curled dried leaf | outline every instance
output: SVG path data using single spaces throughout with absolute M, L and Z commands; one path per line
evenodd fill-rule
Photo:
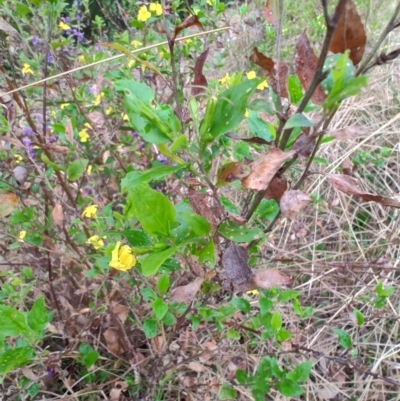
M 279 287 L 285 285 L 290 284 L 292 280 L 290 278 L 279 271 L 274 269 L 264 269 L 260 270 L 255 270 L 252 277 L 251 281 L 252 289 L 258 288 L 259 289 L 267 289 L 275 286 Z
M 217 186 L 221 186 L 226 185 L 236 180 L 238 180 L 249 175 L 250 173 L 250 168 L 247 166 L 239 162 L 230 162 L 221 167 L 218 173 L 218 177 Z
M 288 219 L 293 220 L 297 215 L 301 211 L 309 204 L 313 201 L 308 195 L 303 192 L 299 190 L 289 190 L 283 195 L 280 202 L 280 206 L 282 214 Z
M 302 86 L 304 90 L 307 90 L 309 86 L 313 79 L 318 63 L 318 57 L 316 56 L 305 31 L 304 31 L 297 41 L 296 48 L 295 61 L 294 65 L 295 71 L 299 78 Z M 321 105 L 327 97 L 319 84 L 316 89 L 312 95 L 312 101 L 316 104 Z
M 173 290 L 172 297 L 171 295 L 170 301 L 180 302 L 188 304 L 194 299 L 197 293 L 200 289 L 204 279 L 199 277 L 200 278 L 197 278 L 192 282 L 186 285 L 177 287 Z
M 208 85 L 207 79 L 203 73 L 203 68 L 209 51 L 208 47 L 198 58 L 196 61 L 194 69 L 194 79 L 192 91 L 192 95 L 194 96 L 199 94 L 205 91 L 205 87 L 209 86 Z
M 232 242 L 226 249 L 222 257 L 222 264 L 225 273 L 228 279 L 238 286 L 247 285 L 249 284 L 252 276 L 252 272 L 248 266 L 248 252 L 247 248 L 242 247 Z
M 368 134 L 370 130 L 366 127 L 364 126 L 352 125 L 354 126 L 349 126 L 341 129 L 329 132 L 327 132 L 327 135 L 332 136 L 336 139 L 339 140 L 351 140 L 364 136 Z
M 265 199 L 274 199 L 278 204 L 280 200 L 283 195 L 287 189 L 287 181 L 284 175 L 278 172 L 274 177 L 270 184 L 269 185 L 267 190 L 264 196 Z
M 293 156 L 295 152 L 292 150 L 288 152 L 284 152 L 278 148 L 270 147 L 267 153 L 252 163 L 250 165 L 250 174 L 242 180 L 243 187 L 256 190 L 265 190 L 285 160 Z
M 52 213 L 52 217 L 55 225 L 62 228 L 64 219 L 63 209 L 62 205 L 60 203 L 56 203 L 53 209 Z
M 345 53 L 346 50 L 350 50 L 349 58 L 350 58 L 355 66 L 361 61 L 365 50 L 366 42 L 366 35 L 364 26 L 352 0 L 347 0 L 344 11 L 341 15 L 331 40 L 329 50 L 335 53 Z

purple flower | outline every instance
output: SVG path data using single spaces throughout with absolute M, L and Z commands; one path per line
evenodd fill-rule
M 54 60 L 54 59 L 53 55 L 49 53 L 47 56 L 47 59 L 48 63 L 52 63 Z
M 55 143 L 58 139 L 58 135 L 54 135 L 50 137 L 48 141 L 50 144 Z
M 63 32 L 67 35 L 71 35 L 72 31 L 71 29 L 68 29 Z
M 138 138 L 139 136 L 138 132 L 136 131 L 132 131 L 132 134 L 134 138 Z
M 43 115 L 38 113 L 37 113 L 33 115 L 33 119 L 35 119 L 37 121 L 42 121 L 43 119 Z
M 70 17 L 66 16 L 67 17 L 61 17 L 60 19 L 64 22 L 69 22 L 70 21 Z
M 23 144 L 28 147 L 32 146 L 32 142 L 31 141 L 28 137 L 24 137 L 22 140 Z
M 84 38 L 84 34 L 80 32 L 79 32 L 74 36 L 76 36 L 76 40 L 80 43 L 82 42 Z
M 25 127 L 22 132 L 22 136 L 26 137 L 27 136 L 33 136 L 33 131 L 31 127 Z
M 37 46 L 39 43 L 39 41 L 38 37 L 34 36 L 31 41 L 33 46 Z
M 167 164 L 168 162 L 168 158 L 162 155 L 159 155 L 157 158 L 158 161 L 163 164 Z

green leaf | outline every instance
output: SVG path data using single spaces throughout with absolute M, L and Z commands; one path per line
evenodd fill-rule
M 377 294 L 378 295 L 382 297 L 390 297 L 394 292 L 394 287 L 388 287 L 384 288 L 383 285 L 382 281 L 379 281 L 375 290 Z
M 289 379 L 284 379 L 278 383 L 278 389 L 281 394 L 287 397 L 294 397 L 299 396 L 303 393 L 303 389 L 295 382 Z
M 56 171 L 62 171 L 63 169 L 58 164 L 51 161 L 50 160 L 46 155 L 47 154 L 43 153 L 41 155 L 41 159 L 44 163 L 50 167 L 51 167 Z
M 345 331 L 341 329 L 333 329 L 334 332 L 338 337 L 339 344 L 344 348 L 347 349 L 351 347 L 353 343 L 352 344 L 352 340 L 349 334 Z
M 260 310 L 260 314 L 263 315 L 269 311 L 274 305 L 274 302 L 270 300 L 265 298 L 261 298 L 259 301 Z
M 135 229 L 131 229 L 129 230 L 125 230 L 118 233 L 124 236 L 131 246 L 136 247 L 146 247 L 151 246 L 152 242 L 150 238 L 144 231 Z M 115 233 L 113 232 L 107 232 L 104 234 L 111 233 Z
M 141 264 L 142 274 L 146 277 L 151 276 L 156 274 L 159 268 L 163 263 L 165 261 L 170 257 L 177 251 L 177 247 L 172 247 L 163 251 L 151 254 L 147 256 L 141 260 Z
M 30 333 L 29 327 L 27 326 L 26 319 L 26 315 L 14 308 L 4 305 L 0 305 L 0 339 L 8 336 L 29 335 Z
M 230 302 L 231 305 L 237 309 L 245 313 L 249 313 L 251 309 L 250 303 L 246 300 L 242 298 L 236 297 L 234 297 Z
M 237 394 L 236 390 L 231 386 L 227 384 L 223 384 L 220 389 L 218 393 L 218 398 L 221 400 L 233 400 L 236 398 Z
M 181 218 L 186 221 L 190 228 L 197 236 L 202 237 L 203 237 L 209 234 L 211 226 L 209 222 L 203 217 L 197 214 L 189 212 L 182 212 L 180 215 Z
M 9 349 L 6 351 L 0 354 L 0 374 L 5 375 L 11 371 L 19 367 L 26 365 L 30 358 L 33 356 L 34 352 L 33 348 L 29 346 L 14 348 Z
M 225 221 L 219 226 L 218 231 L 227 238 L 233 241 L 238 243 L 245 242 L 250 242 L 264 237 L 265 235 L 259 227 L 249 228 L 245 226 L 238 226 L 233 222 L 229 221 Z
M 86 170 L 89 160 L 85 159 L 78 159 L 76 160 L 75 160 L 68 166 L 67 171 L 67 175 L 69 180 L 72 181 L 76 181 L 80 179 L 84 174 Z
M 275 139 L 276 135 L 276 131 L 274 126 L 270 123 L 261 118 L 257 112 L 250 110 L 247 119 L 248 126 L 250 131 L 253 135 L 253 136 L 261 138 L 269 142 L 271 142 Z
M 282 342 L 286 341 L 292 337 L 291 332 L 285 329 L 281 328 L 276 334 L 276 339 L 278 342 Z
M 144 183 L 148 183 L 152 180 L 160 180 L 170 175 L 175 172 L 187 167 L 187 165 L 181 165 L 183 164 L 175 166 L 163 166 L 157 167 L 144 171 L 132 171 L 126 174 L 124 178 L 121 181 L 122 192 L 126 192 L 134 188 L 139 185 Z
M 83 364 L 84 364 L 87 369 L 88 369 L 95 364 L 99 357 L 99 353 L 94 350 L 90 345 L 83 343 L 82 342 L 79 346 L 79 352 L 81 356 Z
M 275 331 L 279 331 L 281 329 L 282 325 L 282 317 L 278 309 L 272 314 L 271 321 L 271 326 Z
M 279 293 L 278 298 L 279 301 L 282 302 L 286 302 L 290 300 L 296 299 L 300 293 L 299 291 L 289 289 L 287 290 L 283 290 Z
M 161 298 L 158 298 L 154 300 L 151 305 L 154 312 L 154 316 L 155 316 L 157 320 L 160 320 L 164 317 L 168 310 L 168 306 L 167 305 Z
M 303 382 L 307 380 L 308 380 L 313 364 L 312 361 L 308 361 L 301 363 L 298 365 L 290 372 L 286 375 L 287 378 L 296 382 Z
M 156 144 L 162 144 L 167 142 L 177 135 L 180 129 L 180 123 L 171 107 L 167 105 L 156 105 L 154 101 L 155 94 L 152 88 L 140 82 L 129 80 L 120 80 L 115 82 L 116 90 L 124 93 L 125 107 L 130 120 L 131 125 L 145 141 Z
M 248 379 L 248 375 L 247 372 L 241 369 L 237 369 L 236 372 L 236 378 L 240 385 L 245 385 Z
M 153 338 L 157 335 L 157 322 L 156 320 L 147 318 L 148 319 L 144 319 L 143 326 L 143 330 L 145 334 L 146 338 L 150 339 Z
M 160 277 L 157 282 L 157 288 L 160 293 L 164 293 L 168 291 L 170 284 L 169 274 L 166 272 L 164 272 Z
M 125 210 L 125 214 L 128 216 L 132 216 L 137 218 L 145 231 L 150 235 L 161 234 L 167 237 L 170 235 L 171 229 L 176 217 L 176 212 L 173 205 L 166 196 L 152 189 L 146 184 L 140 184 L 140 185 L 130 190 L 128 194 L 127 204 Z
M 254 91 L 261 81 L 260 79 L 253 79 L 241 83 L 230 88 L 221 93 L 218 97 L 210 125 L 206 131 L 202 130 L 203 120 L 199 129 L 203 132 L 205 142 L 209 142 L 226 133 L 235 129 L 243 119 L 245 115 L 248 98 Z
M 314 125 L 312 121 L 307 118 L 304 114 L 301 113 L 297 113 L 293 115 L 285 122 L 284 129 L 288 129 L 296 127 L 311 127 Z
M 248 106 L 248 109 L 253 111 L 260 112 L 264 112 L 270 115 L 274 115 L 275 111 L 273 105 L 269 102 L 263 99 L 253 99 Z
M 362 326 L 364 322 L 364 316 L 361 311 L 357 310 L 359 309 L 355 309 L 354 308 L 353 313 L 356 318 L 357 326 Z
M 241 336 L 239 332 L 240 331 L 234 330 L 236 329 L 229 328 L 226 333 L 228 341 L 229 340 L 240 340 Z
M 273 199 L 263 199 L 260 203 L 258 207 L 256 212 L 258 217 L 264 219 L 266 219 L 270 221 L 274 220 L 277 215 L 278 214 L 280 209 L 278 203 Z
M 210 262 L 210 267 L 214 267 L 216 262 L 215 255 L 215 248 L 214 241 L 210 240 L 207 244 L 202 247 L 197 253 L 199 260 L 200 263 L 203 263 L 207 261 Z
M 44 296 L 42 296 L 36 300 L 33 305 L 31 310 L 27 313 L 27 322 L 30 328 L 38 334 L 42 332 L 49 321 L 49 316 L 46 310 L 45 305 Z
M 288 78 L 288 89 L 290 101 L 291 104 L 297 105 L 302 98 L 303 96 L 303 92 L 302 88 L 301 83 L 297 75 L 293 75 L 293 76 L 289 75 Z

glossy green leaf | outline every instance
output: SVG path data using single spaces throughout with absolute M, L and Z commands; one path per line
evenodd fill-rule
M 170 281 L 169 274 L 166 272 L 164 272 L 159 278 L 157 282 L 157 288 L 160 293 L 164 293 L 168 291 L 170 285 Z
M 89 160 L 85 159 L 78 159 L 76 160 L 75 160 L 68 166 L 67 171 L 67 175 L 69 180 L 72 181 L 76 181 L 80 179 L 84 174 L 86 170 Z
M 248 109 L 251 110 L 259 112 L 264 112 L 270 115 L 274 115 L 275 113 L 274 106 L 268 101 L 264 99 L 255 99 L 248 104 Z
M 181 218 L 184 219 L 190 228 L 197 236 L 202 237 L 203 237 L 209 234 L 211 226 L 209 222 L 203 217 L 197 214 L 188 212 L 184 212 L 180 214 Z
M 94 350 L 90 345 L 83 343 L 82 342 L 79 346 L 79 352 L 81 356 L 83 364 L 84 364 L 87 369 L 88 369 L 95 364 L 99 357 L 99 353 Z
M 39 335 L 43 331 L 49 321 L 49 316 L 46 310 L 45 305 L 44 296 L 42 296 L 36 300 L 33 305 L 31 310 L 27 313 L 27 322 L 30 328 Z
M 139 221 L 145 231 L 150 235 L 161 234 L 168 237 L 171 233 L 171 229 L 176 218 L 175 208 L 169 199 L 164 195 L 152 189 L 146 184 L 140 184 L 129 191 L 125 213 L 128 216 L 136 217 Z
M 296 382 L 303 382 L 307 380 L 308 380 L 313 364 L 313 361 L 307 361 L 302 363 L 298 365 L 290 372 L 286 375 L 287 378 Z
M 357 310 L 359 309 L 355 309 L 354 308 L 353 313 L 356 318 L 357 327 L 358 326 L 362 326 L 364 323 L 364 316 L 361 311 Z
M 303 96 L 303 92 L 302 88 L 301 83 L 297 75 L 289 75 L 288 78 L 288 88 L 290 103 L 296 105 L 299 103 Z
M 292 336 L 291 332 L 285 329 L 281 328 L 276 334 L 276 340 L 279 342 L 283 342 L 289 340 Z
M 230 300 L 230 304 L 238 310 L 239 310 L 245 313 L 249 313 L 251 309 L 250 303 L 246 300 L 242 298 L 237 297 L 233 297 L 231 301 Z
M 296 382 L 289 379 L 284 379 L 278 383 L 278 389 L 281 394 L 287 397 L 295 397 L 299 396 L 303 393 L 303 389 Z
M 202 129 L 203 120 L 200 129 L 203 133 L 203 139 L 205 142 L 209 142 L 226 133 L 235 129 L 243 119 L 245 115 L 248 99 L 261 81 L 260 79 L 252 79 L 241 83 L 226 90 L 219 95 L 217 100 L 215 106 L 210 125 L 206 130 Z
M 168 305 L 160 298 L 158 298 L 154 300 L 151 305 L 154 313 L 154 315 L 157 320 L 161 320 L 166 314 L 168 310 Z
M 352 344 L 352 340 L 350 336 L 345 330 L 339 329 L 333 329 L 334 332 L 338 337 L 339 344 L 344 348 L 347 349 L 351 347 L 353 343 Z
M 177 251 L 177 247 L 172 247 L 163 251 L 150 254 L 141 260 L 141 265 L 142 273 L 145 277 L 155 275 L 162 264 L 169 258 Z
M 5 375 L 9 372 L 19 367 L 26 365 L 29 360 L 34 354 L 33 348 L 29 346 L 24 346 L 26 347 L 12 348 L 7 350 L 1 353 L 0 354 L 0 374 Z
M 157 321 L 153 319 L 145 318 L 143 324 L 143 330 L 145 334 L 146 338 L 150 339 L 156 337 L 157 333 Z
M 236 372 L 236 378 L 240 385 L 242 385 L 246 384 L 247 380 L 248 380 L 248 376 L 247 372 L 241 369 L 237 369 Z
M 179 165 L 175 166 L 163 166 L 157 167 L 144 171 L 132 171 L 126 174 L 126 175 L 121 181 L 122 192 L 126 192 L 134 188 L 139 185 L 144 183 L 148 183 L 153 180 L 160 180 L 188 166 L 186 165 Z
M 276 331 L 278 331 L 281 329 L 282 325 L 282 318 L 281 314 L 277 309 L 272 315 L 271 320 L 271 324 L 272 328 Z
M 298 127 L 311 127 L 314 125 L 312 121 L 307 118 L 304 114 L 300 113 L 297 113 L 293 115 L 285 122 L 284 129 L 288 129 Z
M 248 228 L 245 226 L 239 226 L 234 223 L 230 221 L 226 221 L 219 226 L 218 231 L 224 236 L 232 241 L 239 243 L 244 242 L 250 242 L 264 237 L 264 233 L 262 231 L 259 227 Z
M 270 123 L 261 118 L 257 112 L 250 110 L 247 119 L 248 126 L 250 131 L 253 135 L 253 136 L 261 138 L 268 142 L 272 142 L 276 136 L 276 131 L 274 126 Z
M 4 305 L 0 305 L 0 339 L 8 336 L 29 335 L 30 330 L 26 322 L 26 317 L 24 313 L 19 311 L 15 308 Z
M 232 400 L 236 399 L 237 393 L 235 389 L 231 386 L 227 384 L 223 384 L 220 388 L 219 392 L 218 393 L 218 399 L 221 400 Z

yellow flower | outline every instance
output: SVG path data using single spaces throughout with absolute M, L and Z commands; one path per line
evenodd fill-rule
M 257 87 L 257 89 L 262 90 L 266 88 L 268 88 L 269 85 L 268 84 L 266 80 L 266 79 L 260 83 Z
M 224 85 L 228 88 L 229 86 L 231 77 L 230 76 L 227 72 L 226 75 L 218 81 L 220 82 L 220 83 Z
M 207 4 L 212 7 L 214 4 L 214 0 L 207 0 Z
M 128 116 L 125 112 L 124 114 L 121 114 L 123 120 L 126 121 L 130 121 Z
M 248 79 L 252 79 L 256 78 L 256 74 L 255 71 L 251 71 L 246 74 L 246 75 Z
M 141 42 L 137 40 L 133 40 L 131 43 L 131 44 L 134 48 L 138 48 L 138 47 L 142 46 L 142 42 Z
M 59 24 L 59 27 L 63 30 L 67 30 L 71 29 L 70 26 L 61 21 Z
M 98 207 L 99 206 L 94 204 L 85 208 L 85 209 L 82 214 L 83 217 L 92 218 L 96 218 L 97 211 Z
M 87 129 L 92 129 L 92 127 L 90 123 L 86 122 L 84 123 L 84 127 L 89 128 Z
M 145 22 L 151 17 L 151 13 L 148 11 L 146 6 L 144 5 L 139 9 L 138 18 L 137 16 L 138 21 Z
M 135 63 L 136 65 L 136 60 L 132 59 L 128 62 L 128 68 L 130 68 L 134 67 Z
M 80 62 L 84 62 L 85 60 L 85 56 L 84 55 L 80 55 L 78 58 L 79 63 Z
M 136 259 L 132 252 L 131 248 L 127 244 L 120 247 L 122 242 L 118 241 L 112 253 L 112 259 L 109 264 L 112 267 L 118 270 L 125 271 L 131 269 L 136 263 Z
M 60 104 L 60 109 L 62 110 L 70 104 L 68 103 L 62 103 L 64 104 Z
M 80 139 L 81 142 L 83 143 L 87 142 L 90 136 L 89 137 L 89 133 L 88 133 L 86 128 L 85 128 L 80 131 L 79 131 L 78 135 Z
M 104 98 L 105 95 L 102 91 L 94 100 L 93 104 L 94 106 L 98 106 L 103 98 Z
M 157 16 L 160 16 L 162 13 L 162 8 L 161 4 L 157 3 L 150 3 L 149 10 L 155 12 Z
M 23 239 L 24 239 L 26 235 L 26 231 L 24 230 L 23 230 L 19 232 L 18 238 L 22 240 Z
M 33 75 L 34 73 L 29 64 L 25 63 L 24 64 L 22 70 L 22 74 L 27 75 L 25 74 L 29 74 Z
M 87 170 L 86 171 L 87 175 L 91 175 L 92 169 L 92 165 L 88 165 Z
M 245 292 L 250 295 L 259 295 L 259 291 L 257 290 L 252 290 Z
M 249 112 L 247 108 L 245 112 L 245 117 L 248 117 L 249 116 Z
M 21 155 L 17 154 L 14 155 L 14 156 L 17 164 L 21 162 L 23 159 L 23 157 Z
M 104 241 L 97 235 L 93 235 L 95 236 L 91 236 L 86 242 L 88 244 L 92 245 L 96 250 L 104 246 Z
M 105 112 L 107 114 L 105 115 L 110 115 L 112 113 L 113 109 L 111 106 L 107 108 Z

